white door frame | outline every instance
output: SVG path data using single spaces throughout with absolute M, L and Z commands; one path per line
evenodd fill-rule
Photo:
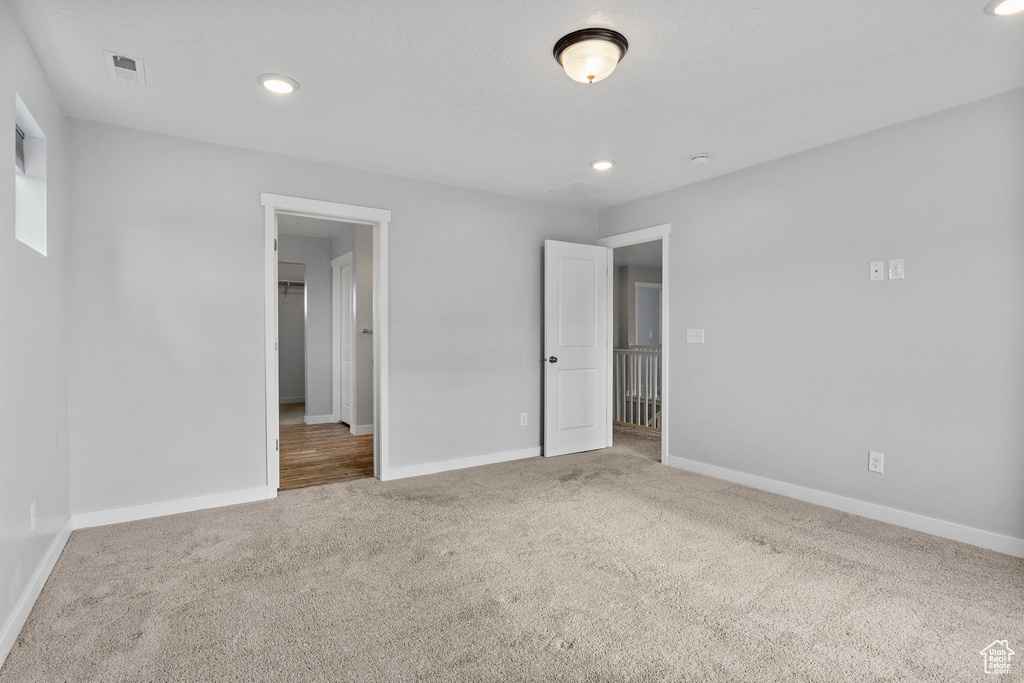
M 662 339 L 661 456 L 662 464 L 668 465 L 670 423 L 668 410 L 670 402 L 670 335 L 669 331 L 670 271 L 669 263 L 671 222 L 651 227 L 615 235 L 599 239 L 596 243 L 609 249 L 609 267 L 612 274 L 608 282 L 609 293 L 608 302 L 609 338 L 611 342 L 608 356 L 609 376 L 613 376 L 614 352 L 614 327 L 615 323 L 613 310 L 614 294 L 614 248 L 621 247 L 658 240 L 662 241 L 662 289 L 661 312 Z M 609 416 L 607 437 L 608 447 L 612 446 L 613 419 Z M 609 389 L 608 406 L 614 405 L 614 383 L 609 381 Z
M 388 234 L 391 212 L 387 210 L 261 192 L 260 199 L 265 211 L 265 310 L 266 462 L 266 479 L 269 492 L 275 496 L 280 483 L 279 445 L 277 281 L 277 215 L 288 214 L 366 224 L 373 227 L 373 309 L 374 457 L 374 476 L 381 480 L 389 478 L 389 433 L 388 272 Z
M 343 335 L 347 336 L 354 355 L 356 346 L 355 327 L 355 309 L 354 302 L 350 303 L 350 313 L 346 329 L 342 315 L 342 303 L 343 299 L 341 269 L 347 266 L 354 269 L 354 252 L 348 252 L 331 260 L 332 276 L 332 419 L 336 422 L 342 421 L 343 393 L 344 388 L 342 371 L 341 347 Z M 352 426 L 356 409 L 356 397 L 354 378 L 349 378 L 347 396 L 352 412 L 348 424 Z M 348 293 L 350 301 L 354 291 L 354 270 L 351 276 L 351 287 Z M 353 369 L 356 364 L 353 358 Z

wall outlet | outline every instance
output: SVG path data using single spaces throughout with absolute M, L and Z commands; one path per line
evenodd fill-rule
M 704 344 L 704 329 L 686 329 L 686 343 L 691 344 Z
M 885 279 L 885 261 L 876 261 L 874 262 L 870 262 L 869 273 L 869 277 L 870 281 L 881 281 Z
M 889 279 L 892 280 L 905 278 L 904 265 L 903 259 L 892 259 L 888 261 L 889 267 Z
M 520 426 L 527 426 L 528 424 L 528 414 L 524 412 L 525 413 L 521 413 L 520 420 Z
M 32 502 L 30 506 L 30 531 L 34 531 L 36 527 L 36 502 Z
M 884 459 L 884 454 L 876 452 L 869 452 L 869 471 L 880 473 L 883 473 Z

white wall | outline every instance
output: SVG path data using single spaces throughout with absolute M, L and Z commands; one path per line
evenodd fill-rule
M 602 236 L 671 221 L 671 338 L 684 340 L 686 328 L 706 328 L 706 345 L 673 344 L 670 454 L 678 457 L 837 494 L 1017 538 L 1024 536 L 1024 151 L 1024 92 L 1020 90 L 600 212 Z M 869 261 L 904 257 L 907 279 L 899 281 L 868 282 Z M 885 452 L 885 474 L 867 472 L 868 449 Z
M 321 416 L 330 415 L 332 411 L 332 305 L 331 239 L 292 235 L 279 235 L 279 261 L 305 264 L 305 399 L 307 416 Z
M 296 403 L 305 401 L 306 370 L 305 355 L 305 287 L 286 287 L 278 286 L 278 329 L 279 351 L 278 356 L 279 402 L 284 403 Z M 305 264 L 279 263 L 278 281 L 303 282 L 305 278 Z
M 260 191 L 391 209 L 391 454 L 395 467 L 536 447 L 540 442 L 542 286 L 542 245 L 545 237 L 592 243 L 596 237 L 596 212 L 398 178 L 83 121 L 71 121 L 73 231 L 69 268 L 71 358 L 72 510 L 82 512 L 265 486 L 263 302 L 263 214 Z M 519 413 L 529 412 L 530 427 L 519 427 Z
M 0 317 L 0 477 L 0 662 L 5 657 L 31 602 L 19 613 L 15 611 L 30 589 L 30 582 L 43 563 L 47 552 L 69 520 L 66 288 L 65 266 L 67 257 L 66 203 L 67 193 L 67 120 L 6 0 L 0 0 L 0 149 L 9 161 L 0 164 L 4 178 L 0 185 Z M 18 92 L 45 133 L 47 142 L 47 257 L 15 239 L 13 159 L 14 101 Z M 38 526 L 30 532 L 29 506 L 36 502 Z

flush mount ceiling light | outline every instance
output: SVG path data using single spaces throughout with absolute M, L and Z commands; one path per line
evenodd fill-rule
M 555 58 L 573 80 L 583 83 L 592 83 L 602 80 L 611 74 L 628 49 L 628 42 L 623 35 L 613 30 L 602 28 L 589 28 L 573 32 L 561 38 L 554 46 L 553 53 Z
M 1024 10 L 1024 0 L 991 0 L 986 6 L 984 11 L 988 14 L 998 16 L 1003 16 L 1018 13 Z
M 607 170 L 613 167 L 615 162 L 612 160 L 593 160 L 590 165 L 596 170 L 601 171 Z
M 299 83 L 293 79 L 282 75 L 266 73 L 259 76 L 257 80 L 263 87 L 272 92 L 278 94 L 290 94 L 299 88 Z

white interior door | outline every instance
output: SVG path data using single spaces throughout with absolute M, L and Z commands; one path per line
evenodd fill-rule
M 608 249 L 604 247 L 545 240 L 545 399 L 544 456 L 552 456 L 608 447 L 608 398 L 609 323 L 608 318 Z
M 355 347 L 354 342 L 354 287 L 353 256 L 350 252 L 332 260 L 335 291 L 334 304 L 334 365 L 335 369 L 334 386 L 334 418 L 342 422 L 352 425 L 354 417 Z

